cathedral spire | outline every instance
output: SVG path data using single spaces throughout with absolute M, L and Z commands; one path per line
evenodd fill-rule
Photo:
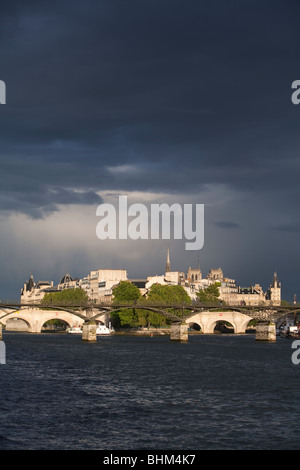
M 167 254 L 166 268 L 166 272 L 170 272 L 170 258 L 169 247 L 168 245 Z

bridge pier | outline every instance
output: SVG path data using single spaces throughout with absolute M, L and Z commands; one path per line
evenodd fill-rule
M 96 323 L 92 321 L 88 321 L 83 324 L 82 335 L 82 340 L 85 341 L 91 342 L 95 342 L 97 341 L 96 328 Z
M 188 340 L 188 325 L 186 324 L 172 323 L 170 329 L 170 337 L 171 341 L 187 342 Z
M 276 328 L 275 323 L 269 323 L 267 324 L 257 324 L 256 329 L 256 335 L 255 339 L 259 341 L 276 341 Z

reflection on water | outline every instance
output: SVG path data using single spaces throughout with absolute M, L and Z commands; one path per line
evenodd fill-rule
M 3 336 L 6 346 L 6 365 L 0 365 L 0 449 L 7 449 L 204 449 L 298 449 L 300 445 L 297 438 L 299 417 L 299 389 L 300 367 L 291 363 L 291 341 L 279 338 L 275 344 L 256 342 L 253 335 L 208 335 L 190 336 L 188 344 L 173 343 L 166 337 L 137 337 L 115 336 L 98 338 L 97 343 L 89 344 L 82 341 L 80 335 L 54 334 L 37 335 L 5 332 Z

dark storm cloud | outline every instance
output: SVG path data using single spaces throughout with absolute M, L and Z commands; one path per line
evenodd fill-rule
M 290 160 L 279 172 L 274 164 L 282 166 L 286 153 L 297 155 L 299 148 L 297 136 L 298 116 L 290 101 L 290 83 L 296 76 L 295 43 L 299 29 L 295 17 L 298 9 L 296 4 L 279 2 L 209 2 L 156 1 L 64 2 L 56 6 L 46 2 L 12 2 L 11 6 L 5 6 L 0 20 L 4 31 L 0 46 L 2 61 L 2 78 L 7 82 L 7 107 L 1 110 L 1 161 L 31 161 L 32 175 L 48 188 L 57 182 L 63 187 L 59 166 L 65 166 L 65 184 L 94 191 L 109 187 L 113 189 L 147 189 L 185 192 L 196 189 L 207 183 L 224 183 L 240 189 L 276 189 L 278 182 L 285 185 L 290 177 L 293 181 L 298 160 Z M 106 167 L 127 163 L 139 167 L 138 179 L 129 173 L 107 178 Z M 15 177 L 23 177 L 24 165 L 15 166 L 9 182 Z M 167 178 L 156 174 L 165 167 Z
M 240 228 L 240 225 L 236 223 L 229 221 L 217 221 L 219 222 L 215 222 L 215 226 L 216 224 L 219 228 L 230 229 Z
M 92 191 L 77 192 L 71 189 L 59 188 L 50 188 L 45 184 L 37 184 L 33 182 L 31 189 L 25 191 L 18 190 L 18 188 L 12 188 L 8 190 L 3 189 L 0 202 L 0 210 L 7 214 L 15 213 L 18 212 L 26 214 L 32 218 L 42 218 L 46 215 L 59 210 L 59 206 L 63 205 L 82 204 L 100 204 L 103 202 L 102 198 Z
M 0 36 L 1 78 L 7 85 L 7 104 L 0 107 L 0 159 L 1 177 L 0 212 L 6 214 L 21 212 L 32 218 L 44 218 L 64 205 L 98 205 L 102 200 L 98 194 L 122 191 L 156 192 L 191 198 L 214 188 L 218 196 L 218 206 L 209 200 L 206 211 L 213 228 L 206 240 L 215 239 L 218 247 L 226 240 L 229 247 L 216 253 L 230 253 L 230 242 L 236 251 L 246 238 L 248 246 L 263 247 L 257 257 L 271 261 L 283 251 L 272 240 L 296 253 L 290 239 L 294 232 L 287 227 L 297 227 L 299 190 L 299 140 L 300 108 L 291 103 L 291 83 L 299 77 L 299 2 L 279 0 L 221 0 L 184 2 L 180 0 L 134 0 L 66 1 L 60 2 L 11 0 L 0 5 Z M 276 265 L 289 273 L 291 264 L 283 259 Z M 226 204 L 226 193 L 231 191 L 235 201 Z M 249 270 L 244 259 L 239 273 Z M 260 267 L 254 265 L 252 277 Z
M 268 227 L 269 230 L 272 230 L 282 232 L 299 233 L 300 231 L 300 225 L 298 224 L 281 224 L 279 225 Z

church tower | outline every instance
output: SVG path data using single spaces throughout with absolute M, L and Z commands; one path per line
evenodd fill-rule
M 271 302 L 272 305 L 279 306 L 281 305 L 281 284 L 278 279 L 277 274 L 275 271 L 274 276 L 272 282 L 270 285 L 267 297 Z
M 202 273 L 200 268 L 199 253 L 198 255 L 198 259 L 197 268 L 193 268 L 189 267 L 187 274 L 187 280 L 190 285 L 196 283 L 202 279 Z

